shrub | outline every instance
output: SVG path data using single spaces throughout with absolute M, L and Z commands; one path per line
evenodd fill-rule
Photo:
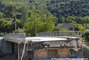
M 84 37 L 86 41 L 89 41 L 89 29 L 87 29 L 84 34 Z

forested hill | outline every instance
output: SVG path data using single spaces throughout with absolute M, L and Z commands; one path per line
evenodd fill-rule
M 6 2 L 8 4 L 13 4 L 11 5 L 16 4 L 16 5 L 20 4 L 24 4 L 27 5 L 24 3 L 28 2 L 28 4 L 33 5 L 35 4 L 37 6 L 43 6 L 41 7 L 42 9 L 44 5 L 45 7 L 46 5 L 47 10 L 50 11 L 50 12 L 58 17 L 62 16 L 66 17 L 71 16 L 79 16 L 84 17 L 85 16 L 89 16 L 89 0 L 1 0 L 5 3 Z
M 63 16 L 63 17 L 67 18 L 69 16 L 73 16 L 82 17 L 89 16 L 89 0 L 2 0 L 0 1 L 4 3 L 2 4 L 9 5 L 16 5 L 18 9 L 19 8 L 22 6 L 30 6 L 30 7 L 34 6 L 39 7 L 38 10 L 43 8 L 44 9 L 47 11 L 47 10 L 53 14 L 54 15 L 58 17 L 56 18 L 59 18 Z M 0 4 L 0 12 L 3 6 Z M 19 4 L 20 7 L 18 7 Z M 28 7 L 27 7 L 28 9 L 30 8 Z M 41 9 L 40 11 L 42 11 Z
M 26 33 L 34 34 L 32 33 L 35 32 L 36 27 L 35 27 L 37 24 L 38 29 L 37 27 L 37 32 L 41 32 L 50 31 L 57 30 L 59 29 L 54 29 L 54 24 L 57 23 L 61 23 L 66 22 L 71 23 L 82 24 L 89 23 L 89 0 L 0 0 L 0 32 L 11 32 L 12 30 L 12 32 L 16 29 L 14 28 L 15 26 L 15 19 L 17 23 L 17 27 L 15 28 L 20 28 L 25 30 Z M 36 23 L 35 22 L 36 19 Z
M 48 10 L 52 13 L 58 16 L 62 16 L 66 17 L 71 16 L 79 16 L 84 17 L 85 16 L 89 16 L 89 0 L 51 0 L 50 4 L 49 2 L 48 5 Z

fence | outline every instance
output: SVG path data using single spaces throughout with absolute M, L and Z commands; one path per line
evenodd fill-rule
M 80 31 L 55 31 L 51 32 L 40 32 L 35 35 L 38 36 L 70 36 L 77 37 L 81 37 L 82 36 L 82 32 Z

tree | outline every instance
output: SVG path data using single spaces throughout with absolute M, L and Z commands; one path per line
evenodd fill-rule
M 38 14 L 31 14 L 31 15 L 27 20 L 27 21 L 24 26 L 24 30 L 28 35 L 28 33 L 32 35 L 30 36 L 34 36 L 36 33 L 41 32 L 53 31 L 54 29 L 54 25 L 57 21 L 57 18 L 52 15 L 48 15 L 45 19 L 46 20 L 42 20 L 42 17 Z
M 21 14 L 22 12 L 21 17 L 21 22 L 24 26 L 24 24 L 28 16 L 28 9 L 27 11 L 26 7 L 22 7 L 21 10 Z
M 75 24 L 75 31 L 80 31 L 84 32 L 86 28 L 81 24 Z
M 7 19 L 3 18 L 1 19 L 0 20 L 0 32 L 7 32 L 8 33 L 13 31 L 13 29 L 11 21 L 7 21 L 5 20 Z
M 6 33 L 4 32 L 8 33 L 13 32 L 15 29 L 15 21 L 14 23 L 12 18 L 3 18 L 1 19 L 0 20 L 0 32 Z M 16 22 L 17 24 L 17 28 L 20 28 L 21 26 L 20 20 L 17 19 Z
M 17 12 L 16 11 L 16 7 L 11 5 L 7 5 L 9 6 L 5 6 L 4 10 L 3 8 L 3 12 L 5 15 L 5 17 L 12 18 L 16 16 Z
M 64 23 L 65 22 L 65 18 L 63 16 L 59 18 L 58 22 L 60 23 Z
M 3 18 L 4 15 L 1 11 L 0 14 L 0 18 Z

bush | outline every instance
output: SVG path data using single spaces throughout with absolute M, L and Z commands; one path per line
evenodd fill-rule
M 75 27 L 75 31 L 80 31 L 84 32 L 86 27 L 81 24 L 75 24 L 74 27 Z
M 87 29 L 84 34 L 84 37 L 86 41 L 89 41 L 89 29 Z
M 15 30 L 14 33 L 25 33 L 23 29 L 18 29 L 20 30 Z
M 60 28 L 59 31 L 69 31 L 65 28 Z

